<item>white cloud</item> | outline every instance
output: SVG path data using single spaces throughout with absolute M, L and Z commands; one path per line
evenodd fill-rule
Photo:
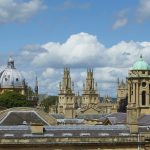
M 102 67 L 119 67 L 125 68 L 131 66 L 142 52 L 146 60 L 150 60 L 148 59 L 150 44 L 150 42 L 137 42 L 133 41 L 125 42 L 127 41 L 122 41 L 117 44 L 116 44 L 109 48 L 107 48 L 94 36 L 87 33 L 81 33 L 72 35 L 63 43 L 62 44 L 53 42 L 49 42 L 40 46 L 31 46 L 31 45 L 24 48 L 23 47 L 22 53 L 22 57 L 27 60 L 33 65 L 39 67 L 57 68 L 70 67 L 75 68 Z
M 0 23 L 18 22 L 24 22 L 31 17 L 41 10 L 45 9 L 46 7 L 43 3 L 43 1 L 41 0 L 31 0 L 25 1 L 27 2 L 20 0 L 22 1 L 14 0 L 0 0 Z
M 109 57 L 111 61 L 111 65 L 113 66 L 122 67 L 126 67 L 131 66 L 138 57 L 143 48 L 142 45 L 142 43 L 138 42 L 131 41 L 129 42 L 122 41 L 118 43 L 119 44 L 113 45 L 110 49 L 109 47 L 107 51 L 108 57 Z
M 115 22 L 113 23 L 112 28 L 113 29 L 115 30 L 125 26 L 125 24 L 126 26 L 128 22 L 128 18 L 127 15 L 129 10 L 128 9 L 124 9 L 120 11 L 117 13 L 117 18 Z
M 142 22 L 145 21 L 145 20 L 150 18 L 150 0 L 140 0 L 140 3 L 137 10 L 137 20 L 138 22 Z
M 42 74 L 44 78 L 49 78 L 54 75 L 55 71 L 53 68 L 47 68 Z
M 128 70 L 134 63 L 139 57 L 141 53 L 145 59 L 150 65 L 149 52 L 150 46 L 150 42 L 137 42 L 133 41 L 125 42 L 127 41 L 122 41 L 108 48 L 107 48 L 94 36 L 90 34 L 86 33 L 75 34 L 70 36 L 64 43 L 49 42 L 42 45 L 29 45 L 24 48 L 21 52 L 21 56 L 16 57 L 18 63 L 16 65 L 23 65 L 23 67 L 20 67 L 22 71 L 26 67 L 25 73 L 26 71 L 25 77 L 32 76 L 33 80 L 29 79 L 29 82 L 35 81 L 35 77 L 30 71 L 35 72 L 38 76 L 39 82 L 40 92 L 44 92 L 52 94 L 58 94 L 58 83 L 62 80 L 63 74 L 63 67 L 70 67 L 72 80 L 75 82 L 75 88 L 76 92 L 79 90 L 81 94 L 82 89 L 82 85 L 86 78 L 86 74 L 87 68 L 91 67 L 95 68 L 94 73 L 95 81 L 98 82 L 101 95 L 109 94 L 115 96 L 116 88 L 116 82 L 118 77 L 123 78 L 127 77 Z
M 116 21 L 113 25 L 112 27 L 113 29 L 117 29 L 122 27 L 126 25 L 128 23 L 128 19 L 126 18 L 120 18 L 117 20 Z
M 49 65 L 51 67 L 69 66 L 73 67 L 78 66 L 76 67 L 94 66 L 99 65 L 103 63 L 105 57 L 102 56 L 105 55 L 105 47 L 98 41 L 96 37 L 87 33 L 80 33 L 70 36 L 69 38 L 66 42 L 62 44 L 58 43 L 50 42 L 41 46 L 41 48 L 43 48 L 46 50 L 41 53 L 38 53 L 36 57 L 33 58 L 32 64 L 40 66 L 47 66 Z

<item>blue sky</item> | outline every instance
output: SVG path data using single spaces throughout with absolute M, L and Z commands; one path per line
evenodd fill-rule
M 91 67 L 95 68 L 95 76 L 99 76 L 103 70 L 103 76 L 108 76 L 108 79 L 97 77 L 98 82 L 101 84 L 102 95 L 106 94 L 115 96 L 115 91 L 112 92 L 112 86 L 110 84 L 115 82 L 116 77 L 125 78 L 127 71 L 138 57 L 139 53 L 143 53 L 147 61 L 149 60 L 147 55 L 149 54 L 149 38 L 150 32 L 149 28 L 150 22 L 150 0 L 0 0 L 0 62 L 3 66 L 10 54 L 15 58 L 17 65 L 29 82 L 33 85 L 34 75 L 38 74 L 42 93 L 57 94 L 57 84 L 63 75 L 61 74 L 63 66 L 68 66 L 72 68 L 72 72 L 74 79 L 78 78 L 84 80 L 86 76 L 84 73 L 87 67 L 91 66 Z M 80 91 L 81 89 L 81 81 L 77 82 Z M 31 77 L 28 77 L 27 72 L 31 73 Z M 65 56 L 64 53 L 71 53 Z M 74 74 L 80 74 L 80 77 L 76 75 Z M 87 56 L 82 57 L 85 53 Z M 61 58 L 60 54 L 62 55 L 63 59 Z
M 124 1 L 124 0 L 79 0 L 44 0 L 42 4 L 48 7 L 41 11 L 37 12 L 37 14 L 33 15 L 30 19 L 23 23 L 17 21 L 5 23 L 0 25 L 0 34 L 1 32 L 0 41 L 1 46 L 0 51 L 18 51 L 23 46 L 27 44 L 41 44 L 50 41 L 63 42 L 72 34 L 82 32 L 86 32 L 97 36 L 97 38 L 103 42 L 106 46 L 110 46 L 119 42 L 120 41 L 124 40 L 128 41 L 133 40 L 139 41 L 148 40 L 149 34 L 150 31 L 148 27 L 149 25 L 149 21 L 139 24 L 136 23 L 136 9 L 139 5 L 139 0 L 133 0 L 135 1 L 128 0 Z M 117 30 L 113 30 L 112 27 L 113 23 L 117 20 L 117 15 L 121 10 L 126 10 L 127 12 L 126 16 L 129 18 L 129 23 L 124 27 L 120 28 Z

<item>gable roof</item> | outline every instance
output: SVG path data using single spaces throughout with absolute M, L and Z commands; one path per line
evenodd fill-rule
M 26 124 L 37 123 L 45 125 L 47 125 L 49 124 L 34 111 L 11 111 L 7 113 L 7 114 L 0 122 L 1 125 L 19 125 Z
M 56 125 L 56 119 L 44 112 L 34 108 L 22 107 L 16 107 L 18 108 L 13 108 L 5 110 L 6 111 L 1 111 L 0 114 L 0 125 L 17 125 L 26 124 L 37 123 L 45 125 Z

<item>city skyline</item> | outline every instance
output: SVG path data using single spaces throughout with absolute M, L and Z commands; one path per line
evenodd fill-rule
M 38 75 L 39 85 L 39 93 L 58 94 L 58 84 L 62 78 L 63 68 L 66 67 L 71 67 L 71 75 L 72 79 L 75 83 L 76 93 L 79 89 L 81 95 L 82 83 L 85 82 L 87 68 L 94 68 L 94 75 L 95 81 L 99 83 L 99 90 L 101 95 L 103 96 L 107 95 L 115 97 L 116 96 L 117 78 L 123 79 L 127 76 L 128 70 L 139 57 L 141 53 L 144 59 L 150 64 L 149 55 L 150 42 L 148 37 L 150 32 L 148 27 L 150 20 L 150 1 L 146 0 L 125 1 L 101 0 L 103 1 L 81 0 L 55 0 L 50 1 L 42 0 L 1 0 L 0 5 L 0 65 L 5 65 L 10 55 L 14 57 L 17 69 L 19 69 L 30 84 L 34 87 L 35 76 Z

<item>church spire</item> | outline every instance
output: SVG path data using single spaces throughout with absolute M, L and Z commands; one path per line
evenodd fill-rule
M 64 73 L 62 82 L 60 83 L 59 84 L 59 89 L 61 87 L 60 93 L 74 93 L 74 82 L 71 81 L 70 72 L 70 68 L 65 67 L 64 69 Z
M 36 75 L 35 86 L 35 93 L 37 97 L 38 95 L 38 80 Z

